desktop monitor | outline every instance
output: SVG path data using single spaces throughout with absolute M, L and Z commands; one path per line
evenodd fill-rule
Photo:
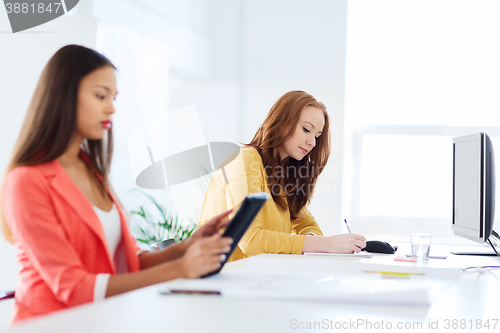
M 493 146 L 489 136 L 485 133 L 478 133 L 469 135 L 453 138 L 453 205 L 452 228 L 455 234 L 473 241 L 481 243 L 487 242 L 492 234 L 497 235 L 493 230 L 495 203 L 495 172 Z

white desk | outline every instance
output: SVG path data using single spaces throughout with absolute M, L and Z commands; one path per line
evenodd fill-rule
M 307 323 L 316 324 L 317 331 L 336 331 L 329 326 L 342 325 L 354 332 L 370 331 L 369 321 L 374 331 L 385 332 L 380 325 L 392 325 L 392 331 L 412 331 L 403 325 L 415 325 L 415 331 L 422 332 L 456 331 L 461 332 L 475 331 L 478 320 L 484 324 L 489 318 L 490 329 L 482 329 L 486 332 L 498 332 L 500 328 L 500 270 L 492 273 L 480 273 L 473 271 L 463 273 L 457 283 L 446 291 L 430 306 L 389 306 L 354 304 L 343 304 L 327 302 L 267 301 L 226 299 L 220 296 L 198 295 L 159 295 L 157 286 L 152 286 L 110 298 L 99 303 L 85 305 L 26 322 L 13 328 L 11 332 L 229 332 L 277 332 L 316 331 L 312 329 L 306 329 Z M 377 255 L 373 258 L 347 258 L 321 257 L 326 266 L 340 260 L 358 260 L 369 263 L 391 263 L 397 265 L 421 265 L 441 267 L 465 267 L 471 265 L 500 265 L 500 260 L 494 257 L 478 257 L 450 256 L 445 260 L 436 259 L 418 263 L 395 263 L 392 255 Z M 308 256 L 280 255 L 266 255 L 285 260 L 297 261 L 308 260 Z M 228 270 L 245 265 L 245 259 L 228 265 L 223 269 Z M 439 329 L 429 329 L 429 321 L 436 325 L 436 320 Z M 433 254 L 440 254 L 439 247 L 433 246 Z M 403 326 L 402 330 L 396 330 L 398 324 Z M 350 325 L 352 323 L 361 323 L 358 327 Z M 399 255 L 407 253 L 400 248 Z M 460 330 L 461 319 L 462 325 L 467 327 Z

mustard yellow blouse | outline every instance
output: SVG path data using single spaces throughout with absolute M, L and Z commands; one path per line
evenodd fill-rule
M 229 260 L 232 261 L 263 253 L 274 253 L 301 254 L 303 247 L 305 234 L 323 235 L 320 228 L 307 208 L 303 210 L 300 216 L 292 222 L 289 210 L 282 210 L 271 198 L 265 204 L 239 243 Z M 265 192 L 270 193 L 266 183 L 266 175 L 260 154 L 254 148 L 242 148 L 236 158 L 223 168 L 216 171 L 208 186 L 201 213 L 199 227 L 213 217 L 229 209 L 234 209 L 230 216 L 232 218 L 248 193 Z

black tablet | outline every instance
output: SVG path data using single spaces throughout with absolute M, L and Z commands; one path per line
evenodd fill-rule
M 270 197 L 269 193 L 262 192 L 256 193 L 248 194 L 237 212 L 223 234 L 222 237 L 231 237 L 233 240 L 230 251 L 226 254 L 226 258 L 218 269 L 202 277 L 207 277 L 218 273 L 223 267 L 238 245 L 238 243 L 264 204 Z

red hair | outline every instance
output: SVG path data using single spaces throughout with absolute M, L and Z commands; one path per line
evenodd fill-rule
M 318 101 L 311 95 L 303 91 L 290 91 L 282 96 L 272 107 L 263 123 L 259 128 L 251 142 L 245 146 L 254 147 L 261 155 L 267 176 L 267 185 L 274 201 L 282 210 L 289 209 L 292 221 L 297 218 L 304 207 L 310 202 L 317 179 L 327 163 L 330 153 L 329 117 L 324 104 Z M 325 122 L 321 136 L 316 141 L 316 145 L 300 162 L 289 156 L 281 161 L 280 154 L 283 144 L 293 135 L 302 112 L 308 105 L 320 109 L 323 113 Z M 305 177 L 301 170 L 307 170 Z M 279 187 L 280 191 L 276 193 L 275 187 Z M 294 171 L 291 176 L 289 172 L 290 168 Z M 284 193 L 286 197 L 286 202 L 283 197 Z

